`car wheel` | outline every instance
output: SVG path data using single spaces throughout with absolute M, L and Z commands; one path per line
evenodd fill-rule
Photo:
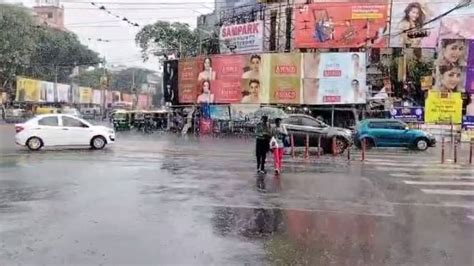
M 40 138 L 36 137 L 30 137 L 32 138 L 28 139 L 26 144 L 29 149 L 29 150 L 33 151 L 37 151 L 41 149 L 43 145 L 43 141 Z
M 416 149 L 421 150 L 419 151 L 424 151 L 428 149 L 429 146 L 427 140 L 425 139 L 418 139 L 415 144 Z
M 334 150 L 333 153 L 339 155 L 339 154 L 343 154 L 346 149 L 347 149 L 348 145 L 347 141 L 341 138 L 336 138 L 335 152 Z
M 104 137 L 100 136 L 95 136 L 91 141 L 91 147 L 96 150 L 99 150 L 103 149 L 106 145 L 106 139 Z

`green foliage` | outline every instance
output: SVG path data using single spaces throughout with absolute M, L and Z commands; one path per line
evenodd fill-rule
M 108 87 L 114 90 L 118 90 L 126 92 L 132 92 L 132 88 L 139 89 L 141 84 L 147 83 L 147 75 L 154 73 L 151 71 L 146 69 L 136 68 L 128 68 L 123 70 L 115 72 L 108 72 L 107 75 L 109 83 Z M 81 86 L 96 88 L 100 87 L 100 79 L 104 74 L 104 69 L 100 68 L 96 69 L 82 73 L 73 79 L 73 81 Z M 133 82 L 135 82 L 135 86 L 133 86 Z
M 48 81 L 53 81 L 57 78 L 59 82 L 68 82 L 71 73 L 76 65 L 97 65 L 100 61 L 98 54 L 92 51 L 80 43 L 76 35 L 72 33 L 56 30 L 43 26 L 37 25 L 28 11 L 24 8 L 10 5 L 0 5 L 0 81 L 4 84 L 11 83 L 14 79 L 16 75 L 24 75 Z
M 164 21 L 159 21 L 154 24 L 145 26 L 136 36 L 136 42 L 142 50 L 142 55 L 145 60 L 147 60 L 150 54 L 160 57 L 164 54 L 179 53 L 181 57 L 187 57 L 194 56 L 201 53 L 205 54 L 218 52 L 218 40 L 217 42 L 218 36 L 214 33 L 209 36 L 200 32 L 197 30 L 192 30 L 188 24 L 176 22 L 172 23 Z

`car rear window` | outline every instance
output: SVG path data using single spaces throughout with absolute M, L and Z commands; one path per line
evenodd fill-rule
M 38 125 L 45 126 L 58 126 L 58 117 L 45 117 L 38 120 Z

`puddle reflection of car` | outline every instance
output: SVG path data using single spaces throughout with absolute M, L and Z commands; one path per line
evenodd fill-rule
M 433 135 L 424 131 L 415 129 L 410 129 L 407 124 L 401 121 L 392 119 L 368 119 L 360 122 L 356 127 L 354 138 L 355 145 L 359 148 L 361 148 L 362 143 L 365 139 L 366 147 L 369 149 L 373 147 L 402 147 L 421 150 L 422 151 L 426 150 L 430 147 L 434 147 L 436 144 L 436 140 Z
M 306 138 L 309 137 L 309 147 L 318 147 L 319 138 L 321 142 L 320 146 L 323 153 L 330 153 L 341 154 L 352 144 L 351 131 L 347 129 L 335 127 L 332 127 L 317 119 L 307 115 L 297 114 L 293 114 L 282 120 L 282 125 L 286 127 L 289 135 L 293 135 L 294 143 L 295 147 L 302 147 L 306 146 Z M 335 138 L 336 143 L 334 152 L 333 150 L 333 138 Z
M 31 151 L 37 151 L 44 147 L 51 147 L 64 146 L 68 147 L 87 146 L 98 150 L 103 149 L 107 145 L 115 142 L 115 130 L 102 126 L 95 126 L 84 120 L 70 115 L 54 114 L 49 115 L 40 115 L 33 118 L 22 124 L 15 124 L 16 135 L 15 140 L 17 145 L 28 147 Z

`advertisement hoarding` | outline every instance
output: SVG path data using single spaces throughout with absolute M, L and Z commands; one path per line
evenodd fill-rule
M 304 77 L 303 84 L 303 94 L 304 104 L 322 105 L 347 104 L 362 104 L 366 102 L 367 87 L 366 84 L 366 62 L 365 53 L 322 53 L 318 54 L 303 54 Z
M 92 103 L 94 104 L 101 105 L 102 103 L 102 91 L 100 90 L 93 90 Z
M 269 103 L 276 103 L 299 104 L 301 97 L 301 53 L 286 53 L 284 54 L 272 54 L 268 56 L 270 63 L 270 70 L 264 72 L 270 74 L 269 81 Z
M 86 87 L 79 87 L 79 103 L 84 104 L 91 103 L 92 101 L 92 88 Z
M 225 105 L 211 105 L 210 108 L 210 115 L 211 119 L 216 120 L 230 120 L 230 117 L 229 106 Z
M 425 102 L 425 123 L 444 124 L 461 124 L 462 118 L 462 102 L 463 104 L 461 93 L 457 92 L 453 93 L 444 93 L 436 91 L 429 91 L 428 96 Z
M 164 99 L 165 103 L 170 103 L 174 105 L 178 104 L 178 99 L 179 101 L 178 94 L 178 60 L 168 60 L 164 61 L 163 80 L 163 89 Z
M 242 98 L 242 89 L 241 82 L 244 71 L 245 65 L 248 60 L 246 56 L 236 55 L 232 56 L 219 56 L 213 57 L 213 66 L 216 72 L 216 79 L 213 81 L 211 81 L 211 92 L 213 93 L 214 97 L 216 103 L 239 103 Z
M 234 53 L 235 54 L 262 53 L 263 49 L 264 27 L 264 21 L 256 21 L 242 24 L 230 25 L 224 25 L 221 27 L 219 36 L 220 50 L 222 54 Z
M 69 102 L 70 86 L 65 84 L 57 84 L 57 101 L 63 103 L 67 103 Z
M 178 66 L 178 77 L 179 87 L 178 85 L 179 90 L 178 94 L 179 98 L 179 103 L 183 104 L 192 103 L 196 102 L 197 90 L 197 86 L 198 82 L 197 79 L 199 74 L 198 69 L 198 64 L 197 59 L 193 58 L 183 59 L 179 61 Z
M 468 24 L 474 22 L 474 6 L 460 8 L 444 16 L 440 19 L 434 19 L 446 12 L 454 9 L 462 1 L 456 0 L 437 1 L 429 0 L 420 0 L 416 1 L 410 0 L 393 0 L 392 5 L 392 12 L 390 25 L 391 29 L 390 47 L 436 48 L 439 39 L 470 39 L 474 38 L 474 28 L 464 26 L 473 24 Z M 428 36 L 417 38 L 409 38 L 408 33 L 417 31 L 412 28 L 428 29 Z
M 374 47 L 386 47 L 388 30 L 387 23 L 387 18 L 389 11 L 388 1 L 384 0 L 370 2 L 366 1 L 353 1 L 350 3 L 341 1 L 335 2 L 322 1 L 310 4 L 299 5 L 296 9 L 295 14 L 295 48 L 345 48 L 362 47 L 368 45 Z
M 40 82 L 36 80 L 20 77 L 17 78 L 16 97 L 16 101 L 21 102 L 36 102 L 39 100 L 40 96 Z

